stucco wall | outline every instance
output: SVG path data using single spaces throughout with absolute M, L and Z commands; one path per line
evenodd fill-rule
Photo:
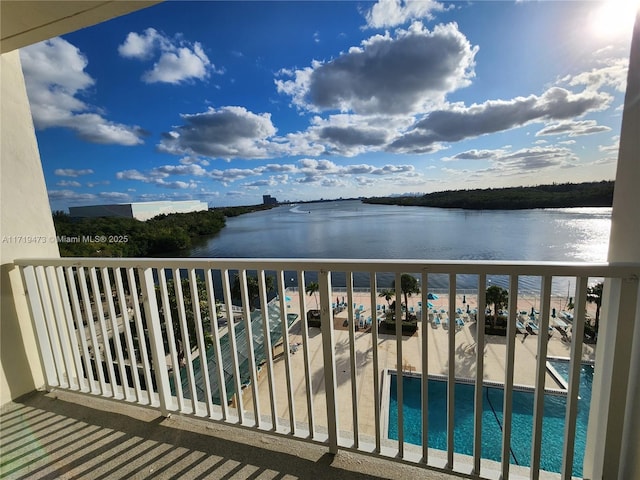
M 55 239 L 55 232 L 32 119 L 18 53 L 15 51 L 0 55 L 0 110 L 0 259 L 1 267 L 0 290 L 1 295 L 0 338 L 0 357 L 1 361 L 0 384 L 0 405 L 43 385 L 44 381 L 25 294 L 19 272 L 12 264 L 14 259 L 32 257 L 59 257 L 59 252 Z

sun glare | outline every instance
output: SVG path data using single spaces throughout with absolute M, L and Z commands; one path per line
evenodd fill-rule
M 640 0 L 608 0 L 595 7 L 590 19 L 591 29 L 596 36 L 604 38 L 611 38 L 623 35 L 629 35 L 633 27 L 636 13 L 640 7 Z

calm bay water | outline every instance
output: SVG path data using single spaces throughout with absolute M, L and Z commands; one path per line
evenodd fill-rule
M 343 201 L 285 206 L 228 219 L 227 225 L 219 234 L 188 252 L 189 257 L 244 258 L 309 258 L 475 260 L 576 261 L 598 262 L 606 261 L 609 237 L 611 208 L 579 208 L 500 211 L 476 211 L 415 207 L 406 207 L 365 204 L 359 201 Z M 473 279 L 468 278 L 458 282 L 460 288 L 473 288 Z M 433 278 L 435 288 L 446 286 L 446 279 Z M 535 288 L 535 282 L 527 287 Z

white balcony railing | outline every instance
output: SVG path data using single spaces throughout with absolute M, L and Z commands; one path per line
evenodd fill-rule
M 575 446 L 581 397 L 580 376 L 583 360 L 595 358 L 595 344 L 583 344 L 588 282 L 604 278 L 636 282 L 636 287 L 625 290 L 616 301 L 635 305 L 639 265 L 483 262 L 197 259 L 29 259 L 15 262 L 22 270 L 48 389 L 65 389 L 153 407 L 166 415 L 177 412 L 326 444 L 332 454 L 343 448 L 483 477 L 508 476 L 511 469 L 522 469 L 535 479 L 547 468 L 545 394 L 567 396 L 562 410 L 563 434 L 556 471 L 566 478 L 581 471 L 584 445 Z M 485 291 L 490 283 L 503 285 L 509 293 L 505 336 L 485 336 Z M 391 313 L 379 291 L 395 281 L 395 298 L 404 300 L 400 278 L 405 271 L 417 278 L 420 286 L 440 285 L 440 298 L 436 301 L 427 287 L 409 298 L 405 313 L 399 301 Z M 519 461 L 513 449 L 522 441 L 521 425 L 515 433 L 514 393 L 531 391 L 532 400 L 525 425 L 526 461 Z M 484 396 L 489 384 L 499 388 L 502 406 L 492 411 L 501 432 L 488 434 Z M 555 370 L 546 368 L 548 356 L 569 357 L 568 379 L 554 383 Z M 558 289 L 564 291 L 570 285 L 575 317 L 567 316 L 561 329 Z M 473 385 L 466 428 L 457 398 L 459 382 Z M 305 293 L 311 280 L 318 283 L 320 329 L 309 326 L 307 312 L 317 305 L 314 296 Z M 431 377 L 445 382 L 444 407 L 434 413 Z M 417 332 L 403 332 L 402 323 L 390 321 L 408 314 L 417 316 Z M 429 433 L 439 429 L 446 442 L 429 446 Z M 498 453 L 486 455 L 490 444 L 499 444 Z M 419 382 L 418 392 L 409 389 L 408 379 Z M 418 436 L 409 437 L 417 425 Z

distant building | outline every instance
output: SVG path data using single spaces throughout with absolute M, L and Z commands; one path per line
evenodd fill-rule
M 276 198 L 271 196 L 272 195 L 263 195 L 263 204 L 266 205 L 277 205 L 278 203 L 277 199 Z
M 133 218 L 143 221 L 147 220 L 162 214 L 195 212 L 208 210 L 208 204 L 205 202 L 195 201 L 166 201 L 142 202 L 122 204 L 100 205 L 69 207 L 70 217 L 112 217 Z

